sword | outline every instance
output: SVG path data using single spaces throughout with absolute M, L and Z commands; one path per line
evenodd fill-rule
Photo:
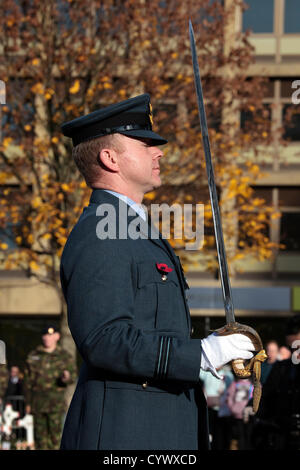
M 194 77 L 197 99 L 203 145 L 205 155 L 206 167 L 211 205 L 212 209 L 215 235 L 219 266 L 221 283 L 224 303 L 226 320 L 227 324 L 234 323 L 235 319 L 233 300 L 229 275 L 222 227 L 216 187 L 211 155 L 210 144 L 203 96 L 201 80 L 195 41 L 193 28 L 191 20 L 189 22 L 189 29 Z
M 226 320 L 226 325 L 215 332 L 220 335 L 226 335 L 236 333 L 244 334 L 251 339 L 257 353 L 246 366 L 242 359 L 237 359 L 231 362 L 233 369 L 236 375 L 241 378 L 245 378 L 252 375 L 254 384 L 253 403 L 253 411 L 256 412 L 258 408 L 261 396 L 260 371 L 261 364 L 267 357 L 263 348 L 261 339 L 256 331 L 249 326 L 236 322 L 230 281 L 223 234 L 215 180 L 211 154 L 207 123 L 205 110 L 201 80 L 193 28 L 191 20 L 189 20 L 189 29 L 194 78 L 196 92 L 203 146 L 205 157 L 210 199 L 212 210 L 216 243 L 220 275 Z

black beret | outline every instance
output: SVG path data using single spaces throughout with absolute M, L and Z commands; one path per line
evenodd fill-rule
M 110 134 L 119 133 L 129 137 L 148 138 L 152 140 L 155 145 L 162 145 L 168 141 L 152 131 L 153 120 L 149 94 L 143 94 L 95 111 L 87 115 L 83 116 L 62 124 L 61 129 L 64 135 L 71 138 L 74 146 L 86 141 Z
M 59 332 L 59 330 L 56 325 L 52 324 L 50 324 L 46 326 L 42 329 L 42 335 L 49 334 L 51 335 L 55 333 L 55 332 Z

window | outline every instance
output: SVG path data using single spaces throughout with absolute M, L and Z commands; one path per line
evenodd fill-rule
M 291 142 L 300 142 L 300 106 L 298 105 L 292 104 L 292 96 L 296 88 L 292 88 L 292 84 L 298 77 L 293 77 L 291 78 L 274 78 L 270 79 L 269 84 L 266 88 L 266 91 L 263 105 L 263 109 L 254 111 L 254 113 L 247 111 L 241 111 L 240 122 L 241 129 L 251 132 L 252 126 L 258 126 L 261 121 L 267 119 L 270 121 L 270 128 L 274 122 L 274 131 L 279 127 L 283 128 L 282 138 Z
M 283 138 L 292 142 L 300 141 L 300 106 L 294 105 L 296 104 L 291 104 L 292 96 L 295 90 L 292 88 L 292 84 L 295 79 L 293 78 L 280 79 L 280 90 L 281 112 L 282 125 L 284 129 Z
M 284 139 L 291 141 L 300 141 L 300 110 L 299 106 L 292 105 L 288 104 L 284 104 L 282 111 L 282 117 L 283 125 L 285 130 L 283 136 Z
M 15 184 L 0 185 L 0 209 L 1 213 L 0 226 L 0 243 L 7 245 L 7 250 L 15 250 L 18 246 L 16 239 L 16 237 L 21 237 L 23 245 L 26 245 L 26 235 L 32 233 L 31 222 L 26 220 L 26 211 L 21 207 L 27 196 L 29 205 L 31 199 L 32 187 L 28 185 L 26 192 L 27 195 L 20 190 L 20 185 Z M 17 215 L 21 214 L 21 221 L 16 220 Z M 8 204 L 9 210 L 7 207 Z
M 1 245 L 2 243 L 6 245 L 8 249 L 12 250 L 16 249 L 17 246 L 15 240 L 15 236 L 13 230 L 13 224 L 9 222 L 10 223 L 7 223 L 5 227 L 0 227 L 0 241 Z
M 279 206 L 281 211 L 280 228 L 280 232 L 279 241 L 285 246 L 282 250 L 291 252 L 300 251 L 300 233 L 299 229 L 300 225 L 300 187 L 279 187 Z
M 249 29 L 254 33 L 273 33 L 274 27 L 273 29 L 274 20 L 273 22 L 274 14 L 274 0 L 246 0 L 247 6 L 248 4 L 248 9 L 244 11 L 243 18 L 243 30 L 244 32 Z
M 280 243 L 285 245 L 284 251 L 296 251 L 300 252 L 300 234 L 299 230 L 300 224 L 300 207 L 299 212 L 293 213 L 295 212 L 283 212 L 281 217 L 280 230 Z
M 300 49 L 300 4 L 299 0 L 245 0 L 246 9 L 241 9 L 240 20 L 240 29 L 244 32 L 247 30 L 251 32 L 250 41 L 255 50 L 256 62 L 268 64 L 273 63 L 294 63 L 299 61 Z
M 271 105 L 268 103 L 264 103 L 263 108 L 254 112 L 248 111 L 242 111 L 241 114 L 240 124 L 241 128 L 245 131 L 251 131 L 253 126 L 255 127 L 261 123 L 262 124 L 267 120 L 271 122 Z
M 272 201 L 278 198 L 278 209 L 281 214 L 281 218 L 272 220 L 268 231 L 265 231 L 266 236 L 269 236 L 272 242 L 283 244 L 282 252 L 300 252 L 300 233 L 299 229 L 300 225 L 300 187 L 294 186 L 286 186 L 274 187 L 261 186 L 257 187 L 254 187 L 254 197 L 260 198 L 265 200 L 267 205 L 272 205 Z M 242 233 L 239 238 L 242 239 Z
M 285 0 L 284 5 L 284 33 L 300 33 L 300 7 L 299 0 Z

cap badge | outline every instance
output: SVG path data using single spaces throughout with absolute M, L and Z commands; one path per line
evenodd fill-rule
M 150 110 L 149 117 L 152 127 L 153 125 L 153 121 L 152 106 L 150 102 L 149 105 Z

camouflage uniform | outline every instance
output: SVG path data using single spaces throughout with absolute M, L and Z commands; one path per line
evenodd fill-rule
M 34 432 L 36 449 L 47 449 L 51 450 L 59 448 L 64 415 L 66 411 L 65 390 L 67 385 L 74 382 L 76 378 L 76 367 L 72 358 L 60 345 L 57 345 L 54 351 L 50 353 L 45 351 L 44 347 L 40 345 L 28 355 L 26 363 L 26 370 L 24 379 L 25 387 L 26 404 L 31 406 L 32 413 L 34 416 Z M 70 371 L 70 380 L 65 384 L 61 379 L 64 370 Z

